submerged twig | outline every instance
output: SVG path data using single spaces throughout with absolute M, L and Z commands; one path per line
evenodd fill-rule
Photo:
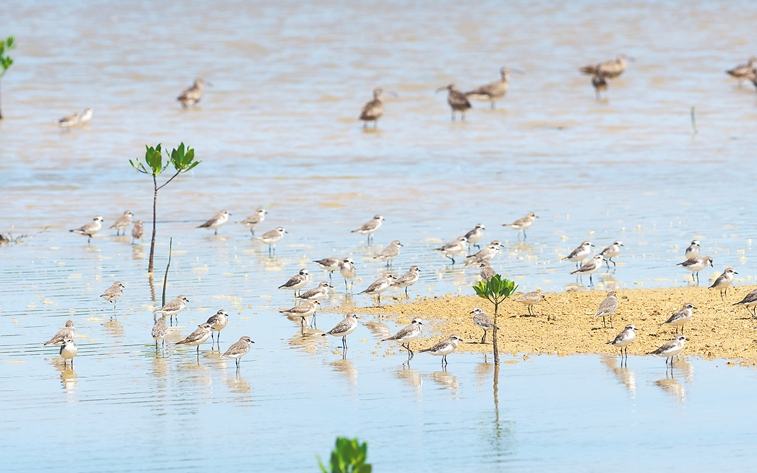
M 162 307 L 166 306 L 166 294 L 167 284 L 168 272 L 170 267 L 172 254 L 172 236 L 169 239 L 169 249 L 167 265 L 165 270 L 163 282 L 162 295 Z
M 692 130 L 692 134 L 696 135 L 698 132 L 696 121 L 696 113 L 695 106 L 692 106 L 690 110 L 690 117 Z

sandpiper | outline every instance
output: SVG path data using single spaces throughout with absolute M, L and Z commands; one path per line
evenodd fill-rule
M 456 112 L 460 112 L 462 121 L 465 121 L 465 112 L 472 108 L 470 103 L 465 94 L 455 88 L 454 84 L 450 84 L 437 89 L 437 93 L 446 90 L 448 90 L 447 101 L 451 109 L 451 120 L 454 121 Z
M 381 306 L 381 293 L 385 292 L 389 288 L 393 285 L 396 279 L 393 275 L 389 274 L 377 278 L 374 282 L 369 285 L 370 286 L 358 294 L 366 294 L 370 296 L 376 296 L 378 301 L 378 306 Z
M 311 277 L 308 270 L 303 268 L 299 270 L 299 272 L 290 278 L 283 284 L 277 287 L 280 289 L 289 289 L 294 291 L 294 296 L 297 297 L 299 290 L 307 285 L 310 281 Z
M 129 210 L 125 210 L 122 215 L 118 217 L 114 223 L 109 228 L 115 228 L 119 237 L 122 231 L 125 236 L 126 230 L 131 224 L 133 216 L 133 212 Z
M 689 259 L 681 263 L 676 264 L 683 267 L 692 273 L 692 281 L 699 285 L 699 272 L 709 266 L 713 267 L 713 259 L 708 256 L 697 256 Z
M 318 286 L 309 290 L 300 293 L 298 297 L 299 299 L 308 300 L 320 300 L 328 298 L 333 287 L 327 282 L 320 282 Z
M 414 357 L 414 353 L 410 346 L 410 341 L 416 338 L 421 334 L 423 322 L 419 319 L 416 318 L 408 325 L 404 327 L 392 336 L 382 339 L 382 341 L 396 341 L 400 342 L 400 346 L 408 351 L 408 361 Z
M 383 91 L 380 87 L 373 90 L 373 99 L 366 103 L 363 107 L 359 118 L 363 123 L 363 128 L 367 127 L 368 122 L 373 122 L 374 128 L 376 128 L 378 120 L 383 116 L 383 104 L 382 99 Z
M 206 323 L 211 326 L 211 351 L 213 346 L 213 340 L 217 344 L 220 352 L 220 334 L 222 330 L 226 327 L 228 323 L 228 319 L 229 315 L 222 309 L 220 309 L 213 315 L 207 319 Z M 218 335 L 214 338 L 213 332 L 217 332 Z
M 609 291 L 606 297 L 600 304 L 595 314 L 597 318 L 601 317 L 603 321 L 603 327 L 607 328 L 606 327 L 606 318 L 610 318 L 610 325 L 612 328 L 612 317 L 616 312 L 618 308 L 619 301 L 617 297 L 616 291 Z
M 77 126 L 86 124 L 92 119 L 93 115 L 93 109 L 87 108 L 80 112 L 71 114 L 63 117 L 58 120 L 59 126 L 63 128 L 69 128 Z
M 427 349 L 420 350 L 421 353 L 426 352 L 432 355 L 442 357 L 442 367 L 444 367 L 448 364 L 446 356 L 453 352 L 457 349 L 459 344 L 463 342 L 462 338 L 453 335 Z
M 602 93 L 608 91 L 608 83 L 606 79 L 606 75 L 602 73 L 597 73 L 592 76 L 591 83 L 595 91 L 595 99 L 599 101 L 602 97 Z
M 212 333 L 212 326 L 208 323 L 205 323 L 198 325 L 197 329 L 196 329 L 184 339 L 180 341 L 176 342 L 176 345 L 181 345 L 183 344 L 197 346 L 197 356 L 199 360 L 199 347 L 202 343 L 206 342 L 207 338 L 210 338 Z
M 620 349 L 620 354 L 621 358 L 627 359 L 627 346 L 634 342 L 636 338 L 636 329 L 634 325 L 629 325 L 612 340 L 607 343 Z
M 623 54 L 622 54 L 614 59 L 609 60 L 593 65 L 585 66 L 579 69 L 581 72 L 588 75 L 601 75 L 604 77 L 611 79 L 616 78 L 622 74 L 625 71 L 629 57 Z
M 340 261 L 342 261 L 338 258 L 325 258 L 321 259 L 312 261 L 317 264 L 324 270 L 328 272 L 329 280 L 332 281 L 333 273 L 339 269 Z
M 727 294 L 728 289 L 733 286 L 734 275 L 739 274 L 730 266 L 725 268 L 722 274 L 716 278 L 716 279 L 710 287 L 710 289 L 717 288 L 720 292 L 721 300 L 724 301 L 724 298 Z
M 247 217 L 240 222 L 244 225 L 249 229 L 252 237 L 256 236 L 254 230 L 256 226 L 264 221 L 268 212 L 262 208 L 258 208 L 255 213 Z
M 479 264 L 480 272 L 480 276 L 482 280 L 487 281 L 492 277 L 498 273 L 490 266 L 490 264 L 486 261 Z
M 192 85 L 183 91 L 177 98 L 177 99 L 185 109 L 196 104 L 201 100 L 203 93 L 205 85 L 206 85 L 204 80 L 200 78 L 197 78 Z
M 738 80 L 740 86 L 744 80 L 751 80 L 755 78 L 755 66 L 757 63 L 757 57 L 751 56 L 745 64 L 740 64 L 733 68 L 726 71 L 725 72 L 732 77 Z
M 229 220 L 230 213 L 226 210 L 223 210 L 215 214 L 212 218 L 211 218 L 204 223 L 198 226 L 197 228 L 206 228 L 214 230 L 214 235 L 218 235 L 218 228 L 224 224 Z
M 464 236 L 467 240 L 468 245 L 469 249 L 475 246 L 479 250 L 481 250 L 479 243 L 483 236 L 486 229 L 485 225 L 481 224 L 477 224 L 474 228 L 467 232 Z
M 589 274 L 590 282 L 590 286 L 593 286 L 593 273 L 597 271 L 601 267 L 603 263 L 603 257 L 600 255 L 595 255 L 592 259 L 586 262 L 577 269 L 569 274 L 578 274 L 580 278 L 585 274 Z
M 61 344 L 65 339 L 69 339 L 73 340 L 75 337 L 74 321 L 68 319 L 65 323 L 64 327 L 57 331 L 48 341 L 44 343 L 44 346 L 55 345 Z
M 473 315 L 473 323 L 483 329 L 483 335 L 480 343 L 485 345 L 486 341 L 487 331 L 494 329 L 494 324 L 490 318 L 486 315 L 482 309 L 478 308 L 475 308 L 469 313 Z
M 503 226 L 512 228 L 520 231 L 524 240 L 527 238 L 526 230 L 534 223 L 535 219 L 539 218 L 534 212 L 530 212 L 525 216 L 520 218 L 510 223 L 501 224 Z
M 248 353 L 251 347 L 251 344 L 256 343 L 248 336 L 242 336 L 238 341 L 234 343 L 226 350 L 222 356 L 226 358 L 231 358 L 235 360 L 235 365 L 238 370 L 240 366 L 241 358 Z
M 685 251 L 685 258 L 688 260 L 700 256 L 701 245 L 699 240 L 692 240 L 690 244 Z
M 488 263 L 497 256 L 504 246 L 498 240 L 494 240 L 474 254 L 466 256 L 465 264 L 466 266 L 473 265 L 480 265 L 480 263 L 484 262 Z
M 612 263 L 615 268 L 617 263 L 612 259 L 620 255 L 621 249 L 625 245 L 620 241 L 615 241 L 610 245 L 604 248 L 599 254 L 602 255 L 608 268 L 609 268 L 609 263 Z
M 678 327 L 681 326 L 681 332 L 683 334 L 685 322 L 686 323 L 692 320 L 695 307 L 692 303 L 685 303 L 683 307 L 671 315 L 663 324 L 671 325 L 676 328 L 676 333 L 678 333 Z
M 386 267 L 390 267 L 393 259 L 400 255 L 400 248 L 404 245 L 398 240 L 392 240 L 389 244 L 373 257 L 373 259 L 385 261 Z
M 116 281 L 99 296 L 109 303 L 113 304 L 113 313 L 115 316 L 116 310 L 116 304 L 118 300 L 122 295 L 125 288 L 125 285 L 119 281 Z
M 367 236 L 367 242 L 369 245 L 373 238 L 373 234 L 381 227 L 384 221 L 384 217 L 381 215 L 375 215 L 373 218 L 359 227 L 351 231 L 351 233 L 357 233 Z
M 586 260 L 591 256 L 592 247 L 595 247 L 592 243 L 588 241 L 584 241 L 574 249 L 566 256 L 561 259 L 574 262 L 577 268 Z
M 304 328 L 305 319 L 315 315 L 315 313 L 320 305 L 319 300 L 306 300 L 301 304 L 289 309 L 279 310 L 280 313 L 291 319 L 300 319 L 301 328 Z
M 74 366 L 74 358 L 78 352 L 78 348 L 74 342 L 71 338 L 65 338 L 62 343 L 59 353 L 63 359 L 64 363 L 64 368 L 69 362 L 72 369 Z
M 131 233 L 132 237 L 132 244 L 134 244 L 137 240 L 141 240 L 143 236 L 144 229 L 142 219 L 134 221 Z
M 189 301 L 188 297 L 180 295 L 174 299 L 168 302 L 161 308 L 155 311 L 156 314 L 164 314 L 170 316 L 169 322 L 172 322 L 175 317 L 178 323 L 178 314 L 185 308 Z
M 527 308 L 528 315 L 533 316 L 535 315 L 533 309 L 535 305 L 537 305 L 546 300 L 545 295 L 541 291 L 537 289 L 538 290 L 525 293 L 516 298 L 515 301 L 520 303 L 526 306 Z
M 685 347 L 686 337 L 682 335 L 678 335 L 674 340 L 667 342 L 652 352 L 646 353 L 649 354 L 667 358 L 666 359 L 666 365 L 670 364 L 672 368 L 674 356 L 675 357 L 683 351 Z
M 419 280 L 420 274 L 420 270 L 417 265 L 412 265 L 407 272 L 399 277 L 394 281 L 393 286 L 404 290 L 406 296 L 409 297 L 408 288 L 413 285 Z
M 461 236 L 456 239 L 441 246 L 442 247 L 435 248 L 436 251 L 440 251 L 444 256 L 450 260 L 452 265 L 456 264 L 455 256 L 461 255 L 466 253 L 468 242 L 467 238 L 465 236 Z
M 155 342 L 156 352 L 160 344 L 165 348 L 165 337 L 167 333 L 166 314 L 162 314 L 155 322 L 151 331 L 151 335 Z
M 334 327 L 330 330 L 322 335 L 323 336 L 332 335 L 330 336 L 341 337 L 343 350 L 347 349 L 346 337 L 354 331 L 358 326 L 358 315 L 353 313 L 348 315 Z
M 350 258 L 346 258 L 339 262 L 339 270 L 344 280 L 345 286 L 345 291 L 351 292 L 353 283 L 356 276 L 356 267 L 354 261 Z
M 496 109 L 495 102 L 504 97 L 508 89 L 509 71 L 504 66 L 500 68 L 500 79 L 494 82 L 484 85 L 465 93 L 465 96 L 480 100 L 488 100 L 490 103 L 491 109 Z
M 88 238 L 88 244 L 98 231 L 100 231 L 102 227 L 102 223 L 104 220 L 102 216 L 95 216 L 92 221 L 78 228 L 69 230 L 70 232 L 89 237 Z
M 284 235 L 288 233 L 288 232 L 285 228 L 280 226 L 261 235 L 258 239 L 264 244 L 268 245 L 268 251 L 269 255 L 275 253 L 275 244 L 282 239 Z

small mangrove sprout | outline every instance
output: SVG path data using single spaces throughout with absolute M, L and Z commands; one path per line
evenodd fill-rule
M 14 61 L 7 53 L 10 50 L 15 48 L 15 39 L 13 36 L 9 36 L 5 39 L 0 41 L 0 83 L 1 85 L 1 80 L 5 74 L 12 65 Z M 0 102 L 0 120 L 3 119 L 1 101 Z M 1 90 L 0 92 L 0 99 L 1 97 Z
M 499 365 L 498 338 L 498 318 L 499 306 L 517 290 L 517 284 L 513 281 L 507 279 L 498 274 L 496 274 L 489 279 L 480 281 L 472 287 L 478 296 L 491 302 L 494 306 L 493 331 L 493 353 L 495 365 Z

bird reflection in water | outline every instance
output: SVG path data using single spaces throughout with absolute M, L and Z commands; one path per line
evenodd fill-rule
M 123 338 L 124 334 L 124 329 L 122 324 L 115 318 L 103 323 L 103 326 L 106 331 L 110 335 L 117 338 Z
M 655 385 L 659 387 L 659 388 L 673 396 L 679 403 L 684 403 L 686 396 L 685 387 L 677 381 L 675 378 L 672 370 L 666 370 L 666 374 L 665 378 L 655 381 Z
M 452 374 L 448 372 L 445 367 L 445 370 L 432 372 L 430 376 L 431 378 L 437 385 L 450 391 L 455 395 L 457 395 L 459 389 L 459 385 L 458 378 Z
M 350 360 L 343 358 L 343 359 L 331 362 L 329 364 L 333 370 L 335 372 L 345 377 L 351 386 L 356 386 L 357 384 L 358 371 Z
M 403 363 L 402 368 L 395 371 L 394 373 L 396 377 L 407 384 L 412 387 L 416 394 L 420 395 L 422 391 L 422 386 L 423 382 L 421 374 L 417 371 L 409 368 L 409 366 Z
M 619 383 L 623 385 L 629 393 L 630 397 L 635 399 L 636 389 L 636 378 L 634 372 L 625 365 L 623 364 L 618 367 L 618 358 L 610 355 L 603 355 L 601 361 L 615 377 Z

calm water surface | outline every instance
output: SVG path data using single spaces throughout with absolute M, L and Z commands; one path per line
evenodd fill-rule
M 647 3 L 576 2 L 558 7 L 547 2 L 413 4 L 385 3 L 297 5 L 238 2 L 11 2 L 0 13 L 0 33 L 17 35 L 16 63 L 2 81 L 4 119 L 0 125 L 0 231 L 31 235 L 20 245 L 0 248 L 0 398 L 4 431 L 0 453 L 11 472 L 70 468 L 76 471 L 198 470 L 244 468 L 260 471 L 313 471 L 316 454 L 326 455 L 336 434 L 357 435 L 370 442 L 370 457 L 379 471 L 438 471 L 442 466 L 464 471 L 590 471 L 669 467 L 700 471 L 757 464 L 751 408 L 757 377 L 754 370 L 689 359 L 667 377 L 661 360 L 632 358 L 626 371 L 601 357 L 533 357 L 502 365 L 496 410 L 492 366 L 475 355 L 453 355 L 446 373 L 433 358 L 419 355 L 408 370 L 394 347 L 379 344 L 373 321 L 395 330 L 392 320 L 369 321 L 353 335 L 347 360 L 343 361 L 334 340 L 300 336 L 298 328 L 275 312 L 291 305 L 291 294 L 274 289 L 302 266 L 323 277 L 309 260 L 332 255 L 353 256 L 359 263 L 361 290 L 383 269 L 369 255 L 395 237 L 406 243 L 396 269 L 418 263 L 424 274 L 413 294 L 469 293 L 476 272 L 450 267 L 431 248 L 482 222 L 507 248 L 494 266 L 528 288 L 559 290 L 575 282 L 559 258 L 585 238 L 603 245 L 620 238 L 627 245 L 616 272 L 602 276 L 602 285 L 626 287 L 686 285 L 686 275 L 675 268 L 688 241 L 698 237 L 719 271 L 727 264 L 738 268 L 741 284 L 753 283 L 754 189 L 757 101 L 752 85 L 740 88 L 722 73 L 757 51 L 752 32 L 757 10 L 751 2 Z M 109 225 L 126 207 L 148 220 L 151 184 L 127 165 L 149 143 L 176 144 L 182 140 L 194 146 L 203 164 L 160 193 L 158 267 L 164 267 L 168 236 L 175 238 L 168 297 L 187 293 L 192 303 L 172 336 L 175 340 L 223 306 L 233 317 L 221 345 L 249 333 L 257 342 L 237 377 L 231 363 L 204 352 L 198 365 L 190 350 L 178 349 L 156 356 L 149 335 L 153 297 L 144 272 L 148 248 L 104 232 L 90 245 L 65 231 L 101 213 Z M 494 80 L 502 64 L 524 71 L 512 76 L 509 95 L 494 112 L 479 103 L 464 123 L 450 123 L 444 95 L 433 90 L 452 81 L 464 90 Z M 283 224 L 290 232 L 273 259 L 237 224 L 229 223 L 217 238 L 193 227 L 224 207 L 237 222 L 260 205 L 271 211 L 262 231 Z M 576 68 L 621 53 L 637 58 L 622 78 L 611 83 L 607 101 L 599 102 Z M 80 331 L 76 371 L 62 370 L 54 350 L 39 346 L 71 317 Z M 378 131 L 363 131 L 355 118 L 376 85 L 393 92 Z M 200 107 L 183 112 L 173 98 L 198 75 L 212 82 Z M 347 231 L 376 213 L 388 218 L 372 249 Z M 531 210 L 542 216 L 523 243 L 501 225 Z M 128 286 L 114 322 L 99 295 L 114 279 Z M 90 126 L 62 132 L 56 119 L 89 106 L 96 111 Z M 696 106 L 699 134 L 691 136 L 689 109 Z M 326 329 L 339 319 L 326 310 L 318 325 Z

